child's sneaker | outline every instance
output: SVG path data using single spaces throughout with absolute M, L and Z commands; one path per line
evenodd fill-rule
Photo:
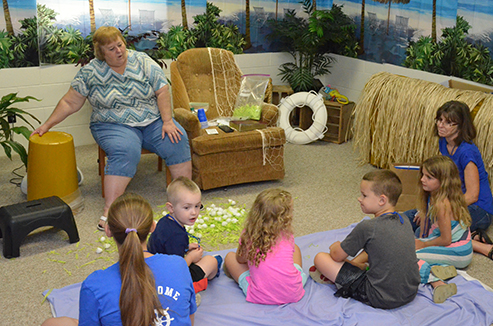
M 310 277 L 316 282 L 322 284 L 334 284 L 332 281 L 327 278 L 317 270 L 315 266 L 311 266 L 309 270 Z
M 456 294 L 457 294 L 457 287 L 455 283 L 449 283 L 451 284 L 446 284 L 440 285 L 434 288 L 433 293 L 433 302 L 439 304 L 445 302 L 448 298 Z
M 223 261 L 222 257 L 218 254 L 213 256 L 217 261 L 218 266 L 217 271 L 216 277 L 219 277 L 222 263 Z
M 442 281 L 450 279 L 458 275 L 455 267 L 453 266 L 449 266 L 435 265 L 431 267 L 431 273 Z

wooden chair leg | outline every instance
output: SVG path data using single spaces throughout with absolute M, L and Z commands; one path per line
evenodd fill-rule
M 103 198 L 105 197 L 104 188 L 104 174 L 105 160 L 106 154 L 98 145 L 98 170 L 99 174 L 101 177 L 102 192 L 102 196 Z

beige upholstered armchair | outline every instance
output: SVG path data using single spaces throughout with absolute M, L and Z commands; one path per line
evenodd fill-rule
M 201 127 L 197 116 L 191 112 L 189 102 L 209 102 L 209 108 L 206 114 L 209 121 L 221 117 L 231 117 L 240 87 L 242 74 L 234 59 L 232 52 L 226 50 L 213 48 L 198 48 L 185 51 L 170 65 L 173 103 L 175 119 L 186 129 L 189 138 L 192 155 L 193 179 L 202 190 L 243 183 L 280 179 L 284 178 L 284 162 L 283 153 L 286 140 L 283 128 L 277 127 L 278 111 L 275 105 L 263 103 L 261 121 L 267 123 L 268 128 L 242 132 L 235 131 L 230 133 L 226 133 L 216 127 L 219 134 L 209 135 Z

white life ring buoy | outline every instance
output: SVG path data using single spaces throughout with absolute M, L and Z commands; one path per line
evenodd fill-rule
M 280 113 L 279 126 L 285 130 L 286 138 L 290 143 L 299 144 L 307 144 L 316 140 L 324 137 L 324 134 L 327 130 L 327 111 L 322 97 L 323 96 L 313 91 L 308 92 L 299 92 L 282 99 L 278 107 L 279 107 Z M 303 107 L 308 106 L 313 110 L 313 123 L 308 130 L 303 130 L 300 128 L 293 128 L 290 122 L 290 114 L 293 109 L 297 107 Z

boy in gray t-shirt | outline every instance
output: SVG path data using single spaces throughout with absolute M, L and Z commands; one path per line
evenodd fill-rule
M 330 253 L 321 252 L 316 255 L 314 263 L 317 270 L 336 285 L 338 289 L 335 295 L 346 298 L 350 297 L 376 308 L 390 309 L 399 307 L 412 301 L 416 296 L 420 282 L 420 278 L 415 249 L 415 241 L 411 226 L 408 218 L 403 218 L 394 208 L 402 191 L 402 186 L 398 177 L 392 172 L 388 170 L 376 170 L 365 175 L 360 185 L 361 195 L 358 200 L 364 213 L 374 215 L 374 219 L 361 221 L 342 242 L 335 242 L 330 247 Z M 356 256 L 361 249 L 365 250 L 351 262 L 346 260 L 348 256 Z

